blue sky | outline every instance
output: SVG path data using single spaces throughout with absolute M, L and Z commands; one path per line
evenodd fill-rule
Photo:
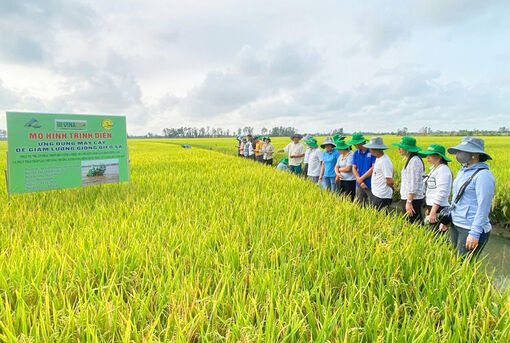
M 510 124 L 510 6 L 505 2 L 461 0 L 388 1 L 185 1 L 89 1 L 39 0 L 21 1 L 0 0 L 0 29 L 2 33 L 0 48 L 0 127 L 5 127 L 5 110 L 75 113 L 106 113 L 127 115 L 129 133 L 160 132 L 162 127 L 191 126 L 213 126 L 233 129 L 245 126 L 259 128 L 283 125 L 296 127 L 302 132 L 319 131 L 342 127 L 347 131 L 371 130 L 394 130 L 404 126 L 416 131 L 425 125 L 437 129 L 493 129 Z

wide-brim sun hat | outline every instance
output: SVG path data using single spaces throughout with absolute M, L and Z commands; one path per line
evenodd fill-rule
M 348 141 L 348 143 L 352 145 L 356 145 L 361 144 L 367 142 L 367 140 L 362 133 L 354 133 L 352 136 L 351 140 Z
M 263 137 L 263 140 L 269 140 L 267 141 L 271 142 L 271 138 L 267 136 Z
M 286 164 L 288 164 L 289 161 L 287 157 L 283 158 L 280 162 Z
M 397 146 L 409 152 L 418 152 L 422 150 L 422 148 L 417 146 L 416 143 L 416 139 L 413 137 L 407 136 L 403 136 L 405 137 L 402 137 L 399 143 L 392 143 L 392 145 Z
M 476 153 L 485 156 L 487 160 L 492 160 L 491 156 L 485 152 L 484 140 L 479 138 L 469 136 L 465 136 L 458 145 L 447 149 L 448 153 L 455 155 L 457 152 L 461 151 L 471 153 Z
M 304 137 L 300 134 L 296 134 L 298 133 L 294 134 L 290 137 L 292 139 L 297 138 L 301 139 Z
M 419 157 L 424 158 L 425 158 L 429 155 L 433 155 L 436 154 L 442 157 L 445 161 L 449 162 L 453 161 L 447 157 L 445 147 L 439 144 L 431 144 L 427 149 L 418 153 Z
M 368 143 L 362 146 L 367 149 L 384 150 L 390 148 L 383 143 L 383 139 L 380 137 L 372 137 Z
M 349 149 L 351 146 L 352 145 L 348 144 L 343 140 L 336 140 L 338 141 L 334 141 L 336 145 L 336 149 L 341 150 Z
M 339 134 L 335 134 L 333 137 L 333 141 L 337 142 L 338 141 L 343 141 L 346 137 Z
M 334 149 L 336 146 L 336 145 L 332 138 L 330 137 L 325 137 L 325 138 L 322 144 L 321 143 L 321 148 L 324 149 L 326 145 L 331 145 Z
M 314 138 L 312 137 L 305 141 L 306 144 L 311 147 L 318 148 L 317 140 Z

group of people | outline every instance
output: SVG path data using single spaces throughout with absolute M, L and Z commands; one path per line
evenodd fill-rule
M 241 157 L 252 159 L 265 164 L 272 165 L 273 163 L 274 147 L 271 143 L 271 139 L 266 136 L 256 135 L 258 136 L 253 136 L 250 134 L 242 138 L 238 138 L 239 145 L 235 147 L 238 148 L 238 155 Z
M 492 159 L 485 151 L 483 139 L 472 137 L 463 137 L 461 143 L 447 150 L 462 166 L 455 179 L 448 165 L 452 160 L 447 157 L 445 147 L 439 144 L 433 144 L 424 150 L 418 146 L 415 138 L 406 135 L 397 143 L 393 143 L 406 161 L 401 171 L 400 189 L 400 206 L 410 222 L 423 222 L 430 228 L 439 233 L 449 231 L 452 244 L 461 256 L 471 251 L 475 257 L 479 254 L 488 240 L 491 229 L 489 218 L 495 187 L 495 179 L 485 162 Z M 278 163 L 277 169 L 285 170 L 304 176 L 324 189 L 340 194 L 363 205 L 369 204 L 382 211 L 388 211 L 393 201 L 393 195 L 395 188 L 393 163 L 385 152 L 389 147 L 385 145 L 382 137 L 373 137 L 369 140 L 361 133 L 355 133 L 349 141 L 345 141 L 346 137 L 339 135 L 325 138 L 320 146 L 315 138 L 307 136 L 302 144 L 303 135 L 296 134 L 291 137 L 292 142 L 277 152 L 284 152 L 289 155 Z M 239 155 L 272 165 L 275 150 L 269 137 L 249 136 L 240 140 Z M 440 223 L 440 217 L 447 215 L 452 219 L 446 224 Z M 424 157 L 430 165 L 430 171 L 425 173 Z M 425 206 L 425 219 L 422 211 Z M 453 193 L 451 203 L 449 196 Z

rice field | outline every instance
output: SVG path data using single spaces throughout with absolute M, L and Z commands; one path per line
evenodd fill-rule
M 199 149 L 183 149 L 165 140 L 135 140 L 129 142 L 131 163 L 131 183 L 96 186 L 13 196 L 7 201 L 5 181 L 1 175 L 0 244 L 0 340 L 7 342 L 192 342 L 196 341 L 259 342 L 335 341 L 350 342 L 510 342 L 510 298 L 496 289 L 480 264 L 462 264 L 443 242 L 435 239 L 420 227 L 407 224 L 400 216 L 379 216 L 372 209 L 362 209 L 320 190 L 314 185 L 291 175 L 218 152 Z M 508 146 L 505 141 L 490 146 L 490 153 Z M 0 161 L 5 164 L 5 143 L 0 148 Z
M 504 225 L 510 225 L 510 136 L 493 136 L 489 137 L 480 137 L 485 140 L 486 150 L 494 160 L 488 162 L 492 172 L 496 179 L 496 193 L 493 204 L 492 219 Z M 237 143 L 235 138 L 215 138 L 213 139 L 175 139 L 163 140 L 179 144 L 185 142 L 191 144 L 192 146 L 221 151 L 230 154 L 237 153 L 234 147 Z M 391 159 L 394 165 L 395 174 L 395 186 L 399 188 L 400 172 L 405 162 L 398 153 L 398 148 L 390 144 L 400 140 L 399 136 L 383 136 L 386 145 L 391 147 L 386 152 Z M 443 144 L 446 148 L 457 145 L 460 141 L 461 137 L 453 136 L 419 136 L 417 139 L 417 145 L 425 149 L 429 144 Z M 291 140 L 286 137 L 277 137 L 272 139 L 272 143 L 277 150 L 287 145 Z M 455 175 L 461 165 L 455 161 L 454 156 L 451 155 L 453 162 L 449 164 Z M 284 154 L 275 154 L 275 157 L 278 161 L 284 157 Z M 396 200 L 399 195 L 396 191 L 394 195 Z M 318 138 L 319 143 L 322 143 L 323 138 Z M 425 159 L 426 168 L 429 168 Z M 350 140 L 349 136 L 346 140 Z

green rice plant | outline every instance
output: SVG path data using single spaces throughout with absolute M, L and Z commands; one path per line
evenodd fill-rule
M 479 264 L 462 264 L 448 246 L 420 227 L 410 225 L 400 216 L 381 216 L 374 211 L 345 202 L 292 175 L 216 152 L 197 149 L 185 149 L 153 140 L 130 141 L 131 183 L 104 185 L 12 196 L 8 202 L 5 187 L 0 193 L 3 205 L 0 209 L 0 339 L 7 342 L 25 341 L 44 342 L 165 342 L 169 341 L 288 342 L 304 341 L 387 342 L 510 342 L 510 302 L 507 293 L 500 294 Z

